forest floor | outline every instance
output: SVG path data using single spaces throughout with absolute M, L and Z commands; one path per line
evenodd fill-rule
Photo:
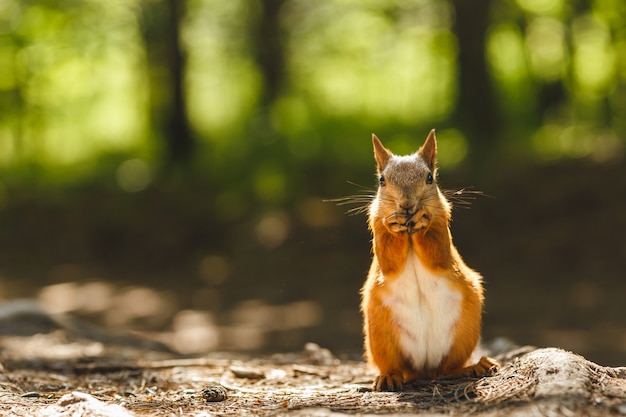
M 336 225 L 303 230 L 291 216 L 291 235 L 280 248 L 264 249 L 249 236 L 258 219 L 245 222 L 229 233 L 206 222 L 210 193 L 190 189 L 187 194 L 147 193 L 120 198 L 105 192 L 82 193 L 72 204 L 14 198 L 4 209 L 0 239 L 0 291 L 3 301 L 26 298 L 41 302 L 46 289 L 61 288 L 77 290 L 54 298 L 76 304 L 59 311 L 96 322 L 104 328 L 133 329 L 151 335 L 171 333 L 170 338 L 182 341 L 169 322 L 154 325 L 154 316 L 176 317 L 177 310 L 208 311 L 220 340 L 241 341 L 241 333 L 231 331 L 237 324 L 262 336 L 258 349 L 301 351 L 256 356 L 233 353 L 227 342 L 213 347 L 224 352 L 184 357 L 148 340 L 60 321 L 34 310 L 22 310 L 21 316 L 0 303 L 0 415 L 27 416 L 283 416 L 404 415 L 549 416 L 626 416 L 626 368 L 603 367 L 575 354 L 560 349 L 508 348 L 499 357 L 502 370 L 488 378 L 425 381 L 399 393 L 379 393 L 369 390 L 376 374 L 361 361 L 345 359 L 340 353 L 359 349 L 361 338 L 358 291 L 369 263 L 369 234 L 362 217 L 341 218 Z M 488 294 L 483 335 L 488 339 L 503 336 L 543 346 L 564 346 L 604 364 L 624 365 L 624 287 L 623 273 L 626 190 L 625 162 L 611 165 L 574 164 L 528 170 L 527 175 L 503 176 L 500 185 L 483 187 L 498 199 L 481 199 L 470 211 L 455 211 L 455 239 L 465 258 L 486 277 Z M 144 316 L 130 316 L 142 302 L 124 295 L 164 294 Z M 221 279 L 201 274 L 205 259 L 222 259 L 226 271 Z M 103 305 L 104 295 L 77 291 L 92 283 L 108 290 L 110 303 Z M 310 306 L 308 327 L 298 327 L 285 318 L 302 317 L 301 306 Z M 313 344 L 300 347 L 310 339 L 331 348 L 332 352 Z M 106 317 L 130 319 L 107 323 Z M 208 196 L 201 205 L 195 195 Z
M 2 369 L 0 376 L 0 414 L 18 416 L 63 416 L 112 417 L 153 415 L 160 416 L 186 415 L 191 416 L 328 416 L 393 414 L 438 416 L 454 414 L 527 416 L 580 415 L 591 416 L 626 415 L 626 368 L 601 367 L 575 354 L 558 349 L 520 348 L 499 356 L 503 368 L 493 376 L 476 379 L 441 379 L 421 382 L 402 392 L 384 393 L 372 392 L 370 388 L 375 375 L 363 362 L 338 360 L 329 350 L 308 343 L 303 351 L 256 357 L 224 353 L 195 357 L 185 357 L 137 343 L 108 343 L 105 338 L 87 338 L 70 329 L 58 328 L 35 336 L 4 336 L 0 338 Z

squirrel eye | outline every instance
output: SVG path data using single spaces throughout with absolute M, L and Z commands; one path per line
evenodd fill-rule
M 434 179 L 432 173 L 429 172 L 427 175 L 426 179 L 426 183 L 428 184 L 432 184 Z
M 385 178 L 382 174 L 381 176 L 380 174 L 379 181 L 380 186 L 384 186 L 385 184 Z

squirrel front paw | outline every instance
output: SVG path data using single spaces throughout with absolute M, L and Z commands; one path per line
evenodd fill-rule
M 384 223 L 388 230 L 394 233 L 403 233 L 407 232 L 410 234 L 418 231 L 426 227 L 429 222 L 429 217 L 424 209 L 421 209 L 411 215 L 407 215 L 395 213 L 388 217 Z
M 384 226 L 392 233 L 404 233 L 408 232 L 409 228 L 407 224 L 407 219 L 404 215 L 397 212 L 393 212 L 393 213 L 385 217 L 383 221 Z
M 391 221 L 386 224 L 387 227 L 391 232 L 396 233 L 403 233 L 408 231 L 409 227 L 405 224 L 398 223 L 397 221 Z
M 429 219 L 428 215 L 424 209 L 420 209 L 414 214 L 411 217 L 406 223 L 407 229 L 409 233 L 413 233 L 425 228 L 429 224 Z

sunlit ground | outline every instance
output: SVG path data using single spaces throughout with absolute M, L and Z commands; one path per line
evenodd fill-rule
M 139 286 L 125 287 L 116 287 L 109 282 L 95 281 L 82 284 L 78 283 L 62 283 L 43 287 L 36 296 L 36 300 L 44 309 L 52 314 L 64 314 L 96 318 L 105 326 L 115 329 L 142 329 L 174 350 L 185 354 L 206 352 L 217 349 L 250 350 L 258 350 L 272 344 L 267 338 L 269 333 L 303 329 L 317 326 L 322 322 L 323 314 L 321 306 L 313 301 L 297 301 L 281 305 L 271 305 L 260 300 L 248 300 L 237 303 L 229 313 L 228 323 L 220 325 L 210 311 L 202 310 L 180 309 L 175 294 L 170 291 L 158 291 L 152 288 Z M 149 329 L 165 329 L 157 335 Z

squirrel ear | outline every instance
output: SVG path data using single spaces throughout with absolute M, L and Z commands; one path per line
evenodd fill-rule
M 377 163 L 378 173 L 382 172 L 387 164 L 392 155 L 392 154 L 389 150 L 385 148 L 379 138 L 374 134 L 372 134 L 372 140 L 374 148 L 374 153 L 375 159 Z
M 434 171 L 436 163 L 437 144 L 436 141 L 435 129 L 432 129 L 429 134 L 423 145 L 422 145 L 417 153 L 421 154 L 430 169 Z

